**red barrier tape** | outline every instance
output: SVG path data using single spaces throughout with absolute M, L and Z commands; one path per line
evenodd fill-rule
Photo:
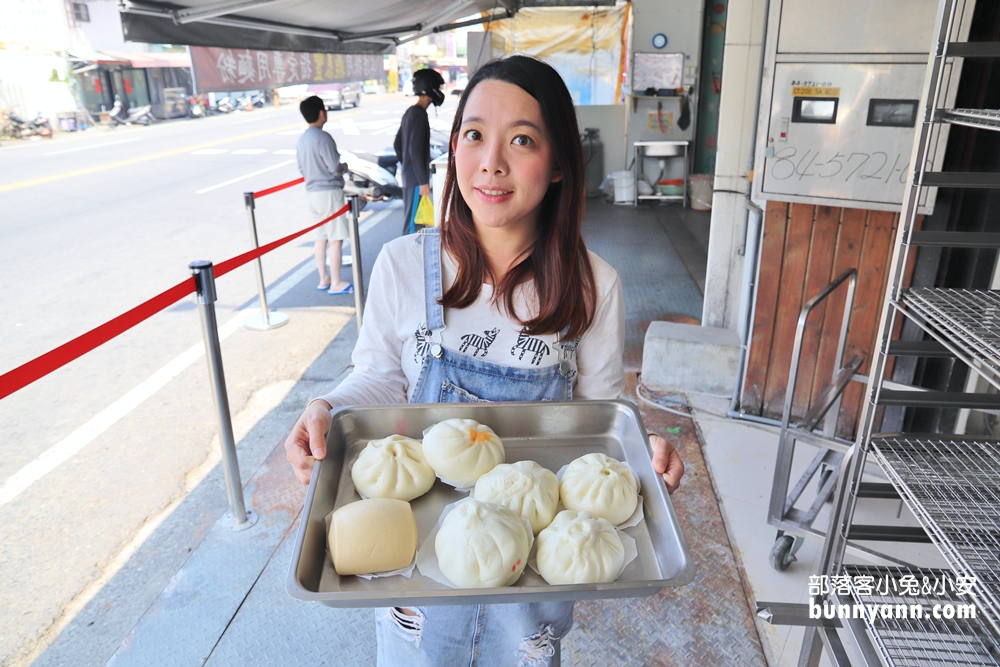
M 304 177 L 300 177 L 300 178 L 269 188 L 259 191 L 253 193 L 255 199 L 260 198 L 265 196 L 282 190 L 304 182 Z
M 30 361 L 0 376 L 0 400 L 80 357 L 128 330 L 195 291 L 196 283 L 192 276 L 125 313 Z M 347 212 L 351 206 L 347 204 L 334 214 L 320 222 L 263 246 L 215 265 L 214 272 L 217 278 L 310 231 Z

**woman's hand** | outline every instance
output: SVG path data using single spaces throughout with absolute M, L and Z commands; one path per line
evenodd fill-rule
M 304 484 L 309 483 L 315 461 L 323 459 L 326 454 L 326 437 L 332 422 L 331 411 L 332 407 L 324 400 L 314 400 L 309 404 L 285 439 L 286 458 L 290 463 L 297 478 Z
M 681 478 L 684 473 L 684 465 L 677 451 L 667 440 L 656 434 L 650 433 L 649 438 L 652 449 L 652 468 L 663 478 L 668 490 L 671 494 L 679 487 Z

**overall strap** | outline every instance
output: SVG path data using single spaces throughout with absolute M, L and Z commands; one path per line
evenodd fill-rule
M 421 230 L 424 260 L 424 281 L 426 324 L 428 330 L 433 334 L 438 331 L 438 341 L 440 344 L 440 333 L 445 327 L 444 308 L 439 302 L 443 294 L 443 274 L 441 260 L 441 239 L 437 228 Z

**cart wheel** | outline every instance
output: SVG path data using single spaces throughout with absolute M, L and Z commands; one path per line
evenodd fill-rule
M 789 535 L 783 535 L 776 540 L 769 555 L 769 561 L 771 566 L 778 571 L 785 571 L 788 567 L 796 558 L 790 553 L 794 542 L 794 537 Z

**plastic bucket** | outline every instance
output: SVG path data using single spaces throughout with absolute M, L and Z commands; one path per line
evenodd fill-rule
M 615 193 L 614 198 L 614 203 L 633 203 L 635 200 L 635 181 L 633 172 L 629 171 L 614 171 L 612 175 Z
M 690 206 L 692 210 L 699 211 L 710 211 L 712 207 L 714 176 L 710 174 L 697 174 L 689 176 L 690 192 Z

